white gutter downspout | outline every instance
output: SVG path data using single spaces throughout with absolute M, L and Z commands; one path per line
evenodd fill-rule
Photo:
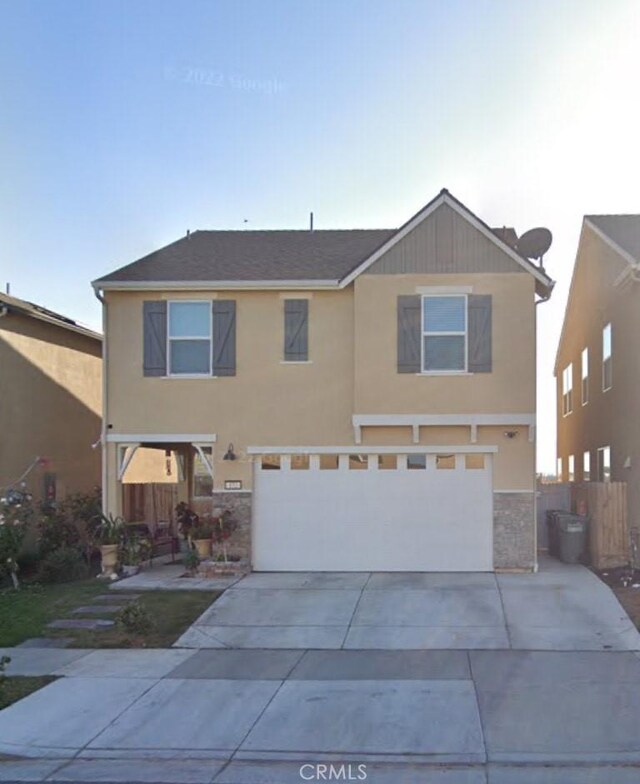
M 104 298 L 98 289 L 94 289 L 94 293 L 96 297 L 102 305 L 102 331 L 103 335 L 102 344 L 102 406 L 101 447 L 102 458 L 101 465 L 101 484 L 102 510 L 105 515 L 107 512 L 107 462 L 108 456 L 107 451 L 108 447 L 106 435 L 107 431 L 107 389 L 108 367 L 107 336 L 107 305 Z

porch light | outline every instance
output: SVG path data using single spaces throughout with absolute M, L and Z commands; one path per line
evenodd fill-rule
M 223 460 L 227 460 L 234 461 L 237 459 L 236 455 L 234 451 L 233 443 L 229 443 L 227 450 L 223 458 Z

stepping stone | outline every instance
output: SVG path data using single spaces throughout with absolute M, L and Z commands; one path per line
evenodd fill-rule
M 107 602 L 120 601 L 133 601 L 140 598 L 143 595 L 139 593 L 126 593 L 123 591 L 118 591 L 117 593 L 105 594 L 94 597 L 94 601 L 103 601 Z
M 65 637 L 58 637 L 54 638 L 35 638 L 27 639 L 15 647 L 19 648 L 66 648 L 68 644 L 74 642 L 73 638 Z
M 96 619 L 63 619 L 56 620 L 47 624 L 47 628 L 58 629 L 74 629 L 93 630 L 95 631 L 107 629 L 115 625 L 114 620 Z
M 71 614 L 90 614 L 99 615 L 103 613 L 113 613 L 117 612 L 127 605 L 121 604 L 105 604 L 103 605 L 93 605 L 81 606 L 73 610 Z

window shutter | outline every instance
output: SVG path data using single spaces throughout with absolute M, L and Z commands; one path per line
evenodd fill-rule
M 308 361 L 308 299 L 285 299 L 284 304 L 284 361 Z
M 398 332 L 397 337 L 397 373 L 421 373 L 421 332 L 422 328 L 421 311 L 421 295 L 406 296 L 398 296 L 397 305 Z
M 469 295 L 468 300 L 468 371 L 475 373 L 488 373 L 492 371 L 492 295 Z
M 214 376 L 236 376 L 236 300 L 212 300 L 212 372 Z
M 167 372 L 166 360 L 167 352 L 167 301 L 143 301 L 143 376 L 156 377 L 166 376 Z

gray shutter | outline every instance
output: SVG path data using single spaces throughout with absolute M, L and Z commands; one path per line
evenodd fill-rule
M 492 371 L 492 295 L 469 295 L 468 300 L 468 371 L 476 373 L 487 373 Z
M 286 299 L 284 311 L 284 361 L 308 361 L 308 299 Z
M 166 376 L 167 372 L 166 360 L 167 352 L 167 301 L 143 301 L 143 368 L 144 376 Z
M 422 304 L 420 295 L 414 295 L 397 297 L 397 319 L 398 323 L 397 342 L 397 373 L 421 373 L 421 335 L 422 327 L 421 310 Z
M 212 371 L 214 376 L 236 376 L 236 300 L 213 300 L 212 305 Z

